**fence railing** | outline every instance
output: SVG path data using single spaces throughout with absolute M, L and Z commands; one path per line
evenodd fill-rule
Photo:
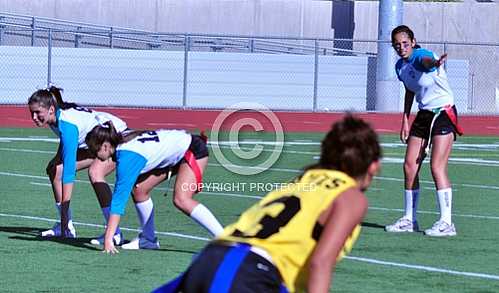
M 272 108 L 321 111 L 342 110 L 376 111 L 374 100 L 376 89 L 375 65 L 378 40 L 322 39 L 285 37 L 157 33 L 69 22 L 53 24 L 50 19 L 26 17 L 13 19 L 0 13 L 0 46 L 2 57 L 0 80 L 0 103 L 22 103 L 35 88 L 53 82 L 64 87 L 71 98 L 80 103 L 127 106 L 210 108 L 224 107 L 227 103 L 245 100 L 268 102 Z M 421 41 L 421 45 L 439 54 L 448 53 L 447 71 L 459 110 L 470 114 L 499 113 L 499 43 L 466 43 Z M 141 76 L 131 73 L 133 63 L 138 65 L 135 69 Z M 148 97 L 144 103 L 137 102 L 137 97 Z M 398 102 L 402 108 L 403 87 Z M 90 87 L 94 95 L 84 94 Z M 115 98 L 120 94 L 129 98 Z M 99 81 L 93 77 L 102 75 Z M 135 86 L 122 86 L 129 83 Z

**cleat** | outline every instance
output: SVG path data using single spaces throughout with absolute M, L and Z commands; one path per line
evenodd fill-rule
M 121 233 L 116 233 L 113 237 L 113 242 L 115 246 L 120 246 L 123 244 L 124 240 L 122 233 L 120 232 Z M 105 234 L 103 234 L 98 237 L 90 240 L 90 244 L 101 246 L 99 245 L 104 245 L 104 238 Z
M 159 249 L 160 247 L 159 242 L 156 237 L 153 242 L 141 236 L 143 235 L 139 233 L 139 237 L 135 238 L 131 241 L 128 243 L 122 245 L 121 248 L 124 249 L 128 250 L 149 249 Z
M 445 221 L 439 220 L 433 224 L 432 228 L 425 230 L 425 235 L 435 237 L 437 237 L 456 236 L 457 234 L 455 227 L 453 223 L 449 224 Z
M 40 234 L 41 237 L 60 237 L 61 235 L 61 229 L 60 222 L 56 222 L 52 228 L 48 230 L 42 231 Z M 68 221 L 68 229 L 65 234 L 66 239 L 67 238 L 76 238 L 76 231 L 72 221 Z
M 417 221 L 412 221 L 407 218 L 403 217 L 399 219 L 394 223 L 395 224 L 385 226 L 385 231 L 388 232 L 398 233 L 409 232 L 415 232 L 419 231 L 419 229 Z

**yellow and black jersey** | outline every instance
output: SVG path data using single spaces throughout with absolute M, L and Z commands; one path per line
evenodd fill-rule
M 307 261 L 315 247 L 322 231 L 322 227 L 318 222 L 319 217 L 341 193 L 357 184 L 355 180 L 342 172 L 322 169 L 313 169 L 305 172 L 302 176 L 283 188 L 269 193 L 260 201 L 242 214 L 236 223 L 226 227 L 222 235 L 217 239 L 227 241 L 247 243 L 251 245 L 265 249 L 270 255 L 274 264 L 278 269 L 288 290 L 292 292 L 299 290 L 305 285 L 308 278 Z M 339 258 L 349 251 L 360 232 L 360 226 L 357 226 L 346 243 Z

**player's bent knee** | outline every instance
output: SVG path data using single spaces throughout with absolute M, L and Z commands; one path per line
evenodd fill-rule
M 60 178 L 62 173 L 62 165 L 56 165 L 55 163 L 51 162 L 47 165 L 46 170 L 46 172 L 50 179 L 53 180 L 57 178 Z
M 88 170 L 88 174 L 89 178 L 92 183 L 96 182 L 100 182 L 105 181 L 105 176 L 103 176 L 103 172 L 100 169 L 93 166 L 90 166 Z
M 404 164 L 404 172 L 407 174 L 414 174 L 416 173 L 418 169 L 418 165 L 414 163 L 406 162 Z
M 181 195 L 179 196 L 178 194 L 173 197 L 173 203 L 177 208 L 182 210 L 185 211 L 187 210 L 189 203 L 192 199 L 189 197 L 185 195 Z

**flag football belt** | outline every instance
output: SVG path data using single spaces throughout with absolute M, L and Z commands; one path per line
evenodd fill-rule
M 431 146 L 432 135 L 431 135 L 435 121 L 442 112 L 446 113 L 457 132 L 460 136 L 464 134 L 464 132 L 462 128 L 458 123 L 457 117 L 454 111 L 453 110 L 453 106 L 452 105 L 448 105 L 441 107 L 430 110 L 435 114 L 432 119 L 430 126 L 428 142 L 427 146 L 424 153 L 428 154 L 430 146 Z
M 196 192 L 194 193 L 198 193 L 201 192 L 202 188 L 202 173 L 200 168 L 197 162 L 197 160 L 194 154 L 191 150 L 192 149 L 188 149 L 184 154 L 184 158 L 187 163 L 190 167 L 194 174 L 196 179 Z M 201 131 L 200 136 L 202 140 L 203 140 L 206 144 L 208 139 L 204 132 L 205 131 Z

